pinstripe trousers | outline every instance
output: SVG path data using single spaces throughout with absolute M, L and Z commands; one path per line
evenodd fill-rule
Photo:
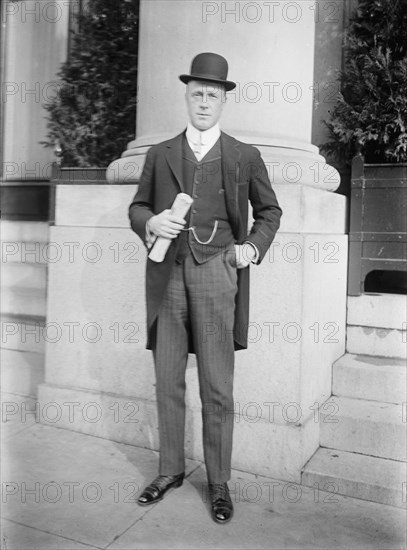
M 197 263 L 191 253 L 182 262 L 174 265 L 164 300 L 158 316 L 156 345 L 153 351 L 156 376 L 156 388 L 160 444 L 159 475 L 175 475 L 185 471 L 184 445 L 185 423 L 185 372 L 187 363 L 189 342 L 192 338 L 197 361 L 200 396 L 202 407 L 204 457 L 209 483 L 222 483 L 230 479 L 233 428 L 234 417 L 233 410 L 234 341 L 233 336 L 235 297 L 237 290 L 236 258 L 233 247 L 223 251 L 202 264 Z

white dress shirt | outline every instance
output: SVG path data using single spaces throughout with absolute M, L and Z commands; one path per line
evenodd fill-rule
M 204 131 L 200 131 L 193 126 L 189 121 L 188 123 L 186 133 L 186 137 L 189 145 L 194 153 L 195 156 L 198 161 L 201 161 L 204 156 L 209 152 L 218 140 L 221 134 L 219 124 L 215 124 L 214 126 L 209 129 Z

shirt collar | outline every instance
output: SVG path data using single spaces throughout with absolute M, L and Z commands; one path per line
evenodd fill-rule
M 220 128 L 218 123 L 209 129 L 204 131 L 200 131 L 193 126 L 189 121 L 188 123 L 186 132 L 186 136 L 188 140 L 195 144 L 199 144 L 199 138 L 201 137 L 200 144 L 205 145 L 212 143 L 214 144 L 219 138 L 221 134 Z

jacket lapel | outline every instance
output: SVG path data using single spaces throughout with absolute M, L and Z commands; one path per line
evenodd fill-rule
M 182 192 L 184 192 L 183 177 L 182 178 L 183 172 L 182 166 L 183 160 L 183 138 L 184 132 L 177 136 L 167 144 L 168 149 L 166 156 L 168 164 L 176 179 Z
M 225 192 L 226 206 L 230 222 L 236 237 L 239 230 L 240 222 L 238 203 L 238 186 L 240 179 L 240 162 L 241 152 L 239 148 L 239 142 L 233 138 L 222 132 L 221 137 L 222 163 L 223 176 Z

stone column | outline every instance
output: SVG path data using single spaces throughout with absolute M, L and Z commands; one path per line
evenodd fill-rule
M 333 191 L 339 186 L 339 176 L 335 169 L 327 165 L 315 146 L 311 142 L 314 77 L 314 47 L 315 19 L 320 16 L 314 1 L 265 1 L 255 2 L 183 0 L 157 0 L 153 2 L 142 0 L 139 59 L 139 102 L 136 139 L 130 143 L 122 158 L 111 165 L 107 175 L 110 181 L 136 180 L 140 175 L 146 152 L 150 146 L 174 135 L 185 127 L 184 85 L 177 78 L 179 74 L 188 72 L 192 58 L 199 52 L 212 51 L 225 56 L 229 63 L 229 78 L 237 83 L 236 89 L 229 93 L 222 120 L 222 128 L 234 136 L 259 148 L 266 163 L 273 183 L 301 184 Z
M 48 104 L 58 91 L 58 80 L 56 75 L 61 63 L 66 59 L 68 35 L 69 11 L 68 2 L 58 2 L 43 0 L 34 2 L 6 2 L 2 8 L 2 13 L 5 35 L 4 43 L 5 53 L 3 98 L 4 132 L 7 137 L 4 141 L 3 150 L 3 176 L 6 181 L 27 181 L 46 180 L 50 178 L 52 163 L 55 159 L 53 150 L 43 146 L 40 142 L 46 139 L 47 132 L 44 105 Z

